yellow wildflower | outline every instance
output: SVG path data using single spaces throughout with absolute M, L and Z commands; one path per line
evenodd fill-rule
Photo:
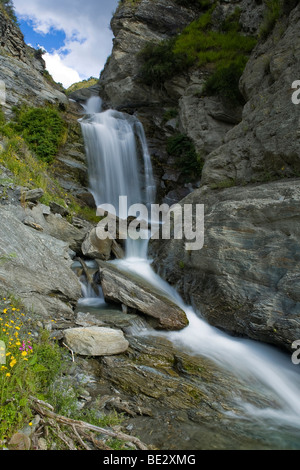
M 13 358 L 13 359 L 10 363 L 10 367 L 13 368 L 16 363 L 17 362 L 15 358 Z

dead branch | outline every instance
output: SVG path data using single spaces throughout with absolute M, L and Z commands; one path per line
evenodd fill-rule
M 89 446 L 83 441 L 78 432 L 75 425 L 72 425 L 72 428 L 78 440 L 83 447 L 87 450 L 91 450 Z
M 72 349 L 68 347 L 65 343 L 62 344 L 71 352 L 72 358 L 72 362 L 75 362 L 74 355 L 74 353 Z
M 74 433 L 74 426 L 77 431 L 75 434 L 78 440 L 78 434 L 87 431 L 92 431 L 98 433 L 117 439 L 134 444 L 139 450 L 148 450 L 146 445 L 137 438 L 126 434 L 122 432 L 118 432 L 108 429 L 96 426 L 82 421 L 76 420 L 59 415 L 50 409 L 50 405 L 37 399 L 34 397 L 30 397 L 31 405 L 35 410 L 38 413 L 44 417 L 48 418 L 50 424 L 56 429 L 56 433 L 61 440 L 72 450 L 75 450 L 75 443 L 63 433 L 59 427 L 58 423 L 71 427 Z M 85 444 L 82 441 L 81 443 L 85 448 Z

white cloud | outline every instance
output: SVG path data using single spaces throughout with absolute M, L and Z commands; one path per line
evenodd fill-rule
M 50 51 L 44 56 L 47 68 L 56 81 L 58 74 L 62 77 L 59 81 L 65 85 L 72 80 L 76 81 L 87 78 L 94 76 L 98 77 L 112 49 L 112 33 L 108 25 L 119 0 L 14 0 L 15 9 L 18 16 L 24 19 L 30 19 L 33 23 L 35 31 L 45 34 L 53 29 L 65 31 L 66 39 L 64 46 L 54 51 Z M 76 71 L 73 75 L 71 70 Z
M 72 68 L 65 65 L 62 60 L 58 53 L 49 54 L 48 51 L 43 57 L 46 63 L 47 69 L 54 79 L 55 81 L 63 84 L 65 88 L 67 88 L 74 83 L 81 80 L 80 76 L 78 72 Z

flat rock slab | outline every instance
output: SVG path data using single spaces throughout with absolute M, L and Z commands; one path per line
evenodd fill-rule
M 184 311 L 174 302 L 170 299 L 162 292 L 158 290 L 145 280 L 131 273 L 119 269 L 115 265 L 97 260 L 100 268 L 100 276 L 103 293 L 106 300 L 123 304 L 138 311 L 155 320 L 155 328 L 167 330 L 180 330 L 188 325 L 188 320 Z
M 126 351 L 129 345 L 128 341 L 126 340 L 122 331 L 104 327 L 93 326 L 93 327 L 72 328 L 64 331 L 65 340 L 68 346 L 77 354 L 91 356 L 103 356 L 119 354 Z

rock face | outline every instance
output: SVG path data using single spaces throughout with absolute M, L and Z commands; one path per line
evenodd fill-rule
M 162 94 L 147 86 L 143 86 L 136 80 L 139 69 L 138 52 L 149 42 L 158 42 L 174 35 L 192 21 L 197 15 L 190 9 L 180 7 L 171 0 L 143 0 L 134 3 L 126 1 L 120 4 L 112 20 L 111 25 L 115 37 L 113 50 L 108 62 L 101 76 L 101 93 L 110 106 L 116 108 L 130 106 L 139 106 L 146 103 L 161 103 Z
M 201 203 L 205 205 L 205 237 L 204 246 L 201 250 L 186 252 L 183 240 L 154 241 L 151 249 L 155 254 L 154 268 L 168 281 L 177 286 L 187 302 L 191 304 L 212 324 L 223 329 L 264 341 L 283 346 L 290 350 L 293 341 L 300 337 L 300 279 L 298 269 L 300 257 L 300 193 L 298 180 L 293 180 L 214 191 L 206 191 L 200 188 L 181 202 L 193 204 Z
M 174 159 L 166 151 L 167 139 L 177 133 L 185 134 L 193 140 L 197 151 L 204 160 L 208 154 L 224 144 L 227 133 L 241 120 L 242 106 L 226 106 L 220 97 L 203 96 L 203 88 L 208 75 L 206 70 L 195 67 L 162 83 L 160 87 L 144 85 L 139 77 L 141 64 L 139 53 L 148 43 L 156 44 L 181 32 L 191 22 L 202 14 L 193 3 L 185 2 L 185 7 L 175 0 L 141 0 L 137 2 L 122 1 L 112 19 L 111 25 L 115 36 L 113 50 L 100 78 L 100 94 L 104 101 L 104 106 L 111 107 L 136 114 L 144 126 L 152 159 L 157 185 L 158 199 L 168 203 L 176 203 L 200 185 L 200 176 L 190 175 L 188 181 L 176 167 Z M 233 14 L 236 8 L 240 9 L 240 24 L 245 34 L 255 34 L 262 20 L 263 4 L 259 2 L 229 0 L 219 2 L 213 14 L 213 27 L 218 27 L 227 15 Z M 166 121 L 165 117 L 170 109 L 176 112 L 176 116 Z
M 209 185 L 221 185 L 228 181 L 234 184 L 243 184 L 258 181 L 263 182 L 278 178 L 299 176 L 300 169 L 299 106 L 292 103 L 292 83 L 299 78 L 300 58 L 294 51 L 300 51 L 300 6 L 298 5 L 282 23 L 278 24 L 265 42 L 260 42 L 255 49 L 252 54 L 241 79 L 240 87 L 247 101 L 244 108 L 241 122 L 226 134 L 225 142 L 211 153 L 206 161 L 203 171 L 202 184 Z
M 122 331 L 109 328 L 105 328 L 94 326 L 93 327 L 77 328 L 72 328 L 64 331 L 65 338 L 68 345 L 74 352 L 80 355 L 97 356 L 106 356 L 118 354 L 126 351 L 129 345 L 128 341 L 125 339 Z
M 54 316 L 59 320 L 67 321 L 73 318 L 73 308 L 81 295 L 81 288 L 78 279 L 71 269 L 72 260 L 69 255 L 69 244 L 51 236 L 46 233 L 38 231 L 24 224 L 10 206 L 0 206 L 0 214 L 1 218 L 0 231 L 0 289 L 5 292 L 11 292 L 22 301 L 26 308 L 33 311 L 37 318 L 50 320 Z
M 0 10 L 0 54 L 1 58 L 0 65 L 0 78 L 5 84 L 6 97 L 4 106 L 4 110 L 9 115 L 12 106 L 17 105 L 21 102 L 30 105 L 38 106 L 47 103 L 45 102 L 66 104 L 68 100 L 64 93 L 56 86 L 45 78 L 46 74 L 45 69 L 45 63 L 38 52 L 25 44 L 23 35 L 17 26 Z
M 170 330 L 179 330 L 187 326 L 188 321 L 184 311 L 180 308 L 170 299 L 160 291 L 156 289 L 141 278 L 117 268 L 114 265 L 99 261 L 101 284 L 104 296 L 107 301 L 111 301 L 121 303 L 142 313 L 154 320 L 154 324 L 156 328 Z

